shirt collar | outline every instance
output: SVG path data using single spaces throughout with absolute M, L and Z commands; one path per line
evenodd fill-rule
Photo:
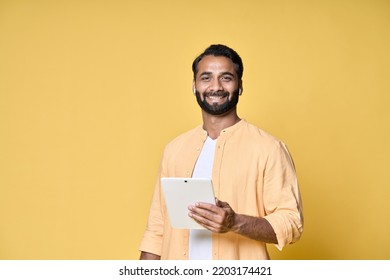
M 241 127 L 245 125 L 246 121 L 243 119 L 242 119 L 235 124 L 222 130 L 220 135 L 228 133 L 232 133 L 237 130 L 241 128 Z M 200 125 L 199 127 L 198 125 L 198 130 L 201 135 L 206 139 L 208 135 L 206 130 L 204 130 L 202 125 Z

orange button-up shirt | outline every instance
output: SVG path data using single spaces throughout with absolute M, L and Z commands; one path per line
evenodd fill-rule
M 278 241 L 277 248 L 281 250 L 285 245 L 298 241 L 303 231 L 303 215 L 300 194 L 293 162 L 284 143 L 264 131 L 241 119 L 237 124 L 223 130 L 217 139 L 212 174 L 213 187 L 217 198 L 228 203 L 236 213 L 259 217 L 263 217 L 268 220 L 275 232 Z M 161 163 L 159 174 L 155 188 L 146 229 L 138 250 L 160 255 L 164 259 L 188 259 L 188 243 L 189 229 L 175 229 L 170 226 L 160 182 L 160 177 L 191 177 L 196 162 L 207 136 L 207 132 L 203 130 L 201 125 L 176 138 L 166 146 Z M 269 259 L 265 243 L 247 238 L 235 233 L 230 232 L 221 234 L 212 233 L 212 253 L 213 259 Z

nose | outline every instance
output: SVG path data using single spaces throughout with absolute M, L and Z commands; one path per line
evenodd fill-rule
M 218 79 L 213 79 L 211 84 L 210 85 L 210 91 L 215 92 L 224 90 L 223 89 L 223 87 L 221 81 Z

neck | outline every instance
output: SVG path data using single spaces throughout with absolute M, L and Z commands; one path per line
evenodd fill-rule
M 213 139 L 217 139 L 220 134 L 222 130 L 231 126 L 232 126 L 241 120 L 237 114 L 236 110 L 232 110 L 228 112 L 225 114 L 217 116 L 208 114 L 202 110 L 203 125 L 203 129 L 207 132 L 209 137 Z

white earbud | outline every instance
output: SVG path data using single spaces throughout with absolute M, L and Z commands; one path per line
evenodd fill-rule
M 239 93 L 240 96 L 242 93 L 242 89 L 240 88 L 238 93 Z

